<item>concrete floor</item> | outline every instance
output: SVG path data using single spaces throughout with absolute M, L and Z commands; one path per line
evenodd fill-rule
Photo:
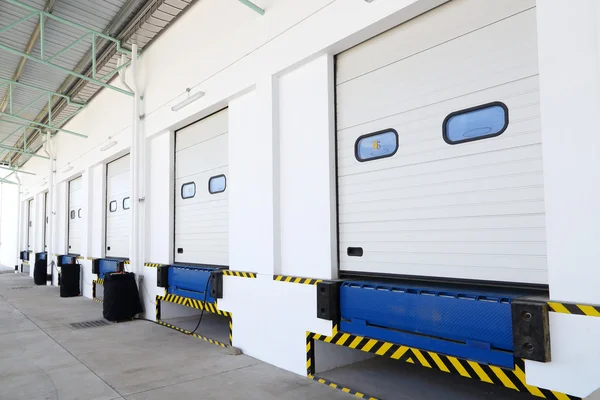
M 102 319 L 102 305 L 87 298 L 60 298 L 57 287 L 34 286 L 32 279 L 27 276 L 11 273 L 0 273 L 0 399 L 89 400 L 127 399 L 134 400 L 192 399 L 271 400 L 279 399 L 298 400 L 350 400 L 351 396 L 243 355 L 233 357 L 224 349 L 148 321 L 137 321 L 79 330 L 70 329 L 68 323 Z

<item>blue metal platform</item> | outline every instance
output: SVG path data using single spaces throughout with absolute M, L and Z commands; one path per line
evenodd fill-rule
M 117 272 L 119 267 L 119 264 L 125 261 L 121 259 L 100 259 L 98 261 L 99 265 L 98 276 L 100 279 L 104 279 L 106 275 L 110 273 Z
M 355 281 L 344 281 L 340 288 L 340 309 L 341 313 L 340 330 L 352 334 L 364 336 L 489 364 L 510 368 L 514 366 L 511 306 L 512 299 L 526 294 L 508 291 L 504 292 L 491 289 L 473 291 L 452 289 L 446 286 L 433 286 L 408 283 L 396 284 Z
M 168 286 L 167 293 L 215 304 L 216 300 L 210 295 L 209 280 L 212 272 L 220 269 L 220 268 L 196 266 L 184 265 L 170 265 L 168 271 Z

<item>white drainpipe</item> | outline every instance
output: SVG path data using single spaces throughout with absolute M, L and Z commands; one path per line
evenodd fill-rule
M 53 253 L 53 230 L 52 232 L 53 224 L 53 205 L 54 185 L 55 163 L 55 157 L 53 149 L 51 147 L 51 138 L 49 130 L 46 134 L 46 138 L 43 149 L 46 154 L 49 158 L 48 167 L 49 168 L 48 175 L 48 206 L 49 210 L 48 219 L 49 217 L 47 231 L 48 236 L 47 251 L 47 260 L 50 274 L 52 272 L 54 264 Z
M 17 222 L 18 220 L 17 227 L 17 248 L 16 265 L 18 266 L 20 262 L 21 242 L 22 238 L 21 237 L 21 227 L 22 223 L 21 218 L 22 211 L 21 196 L 21 180 L 17 172 L 15 170 L 15 177 L 17 181 L 18 185 L 18 199 Z
M 139 282 L 139 276 L 142 269 L 140 262 L 139 223 L 140 225 L 140 195 L 139 191 L 140 183 L 140 134 L 139 119 L 140 101 L 137 82 L 137 61 L 138 46 L 133 43 L 132 48 L 131 70 L 133 76 L 132 83 L 134 95 L 133 114 L 133 120 L 131 142 L 131 160 L 130 164 L 131 172 L 131 195 L 130 238 L 130 258 L 131 272 L 136 273 L 136 278 Z

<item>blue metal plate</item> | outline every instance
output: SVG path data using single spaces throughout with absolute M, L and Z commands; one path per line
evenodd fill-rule
M 182 266 L 174 265 L 169 267 L 168 274 L 168 281 L 169 287 L 167 291 L 168 293 L 211 303 L 216 301 L 210 294 L 210 289 L 208 283 L 211 272 L 217 270 L 218 268 L 191 266 Z
M 394 285 L 385 283 L 361 282 L 343 282 L 340 288 L 341 331 L 444 353 L 482 362 L 511 367 L 513 360 L 512 353 L 513 347 L 511 309 L 510 303 L 515 294 L 495 291 L 459 291 L 440 286 L 422 286 L 411 284 Z

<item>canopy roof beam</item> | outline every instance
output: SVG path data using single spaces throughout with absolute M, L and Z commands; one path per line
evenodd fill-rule
M 265 10 L 262 8 L 256 5 L 256 4 L 249 0 L 239 0 L 240 2 L 259 14 L 262 15 L 266 14 L 265 13 Z
M 103 33 L 85 27 L 45 11 L 40 10 L 22 3 L 16 0 L 5 0 L 8 2 L 29 12 L 27 16 L 5 27 L 2 32 L 16 27 L 32 18 L 39 18 L 39 28 L 40 52 L 39 56 L 35 56 L 0 43 L 0 50 L 17 55 L 25 59 L 44 65 L 105 88 L 111 89 L 129 96 L 133 96 L 133 92 L 108 84 L 108 78 L 114 75 L 114 73 L 106 75 L 100 79 L 97 77 L 98 67 L 96 48 L 98 40 L 104 40 L 115 44 L 116 52 L 131 56 L 131 51 L 126 49 L 121 46 L 121 41 Z M 52 62 L 81 41 L 91 39 L 92 53 L 92 67 L 89 76 L 61 66 Z M 81 36 L 55 54 L 51 55 L 46 54 L 45 49 L 45 19 L 51 19 L 58 23 L 81 31 Z

